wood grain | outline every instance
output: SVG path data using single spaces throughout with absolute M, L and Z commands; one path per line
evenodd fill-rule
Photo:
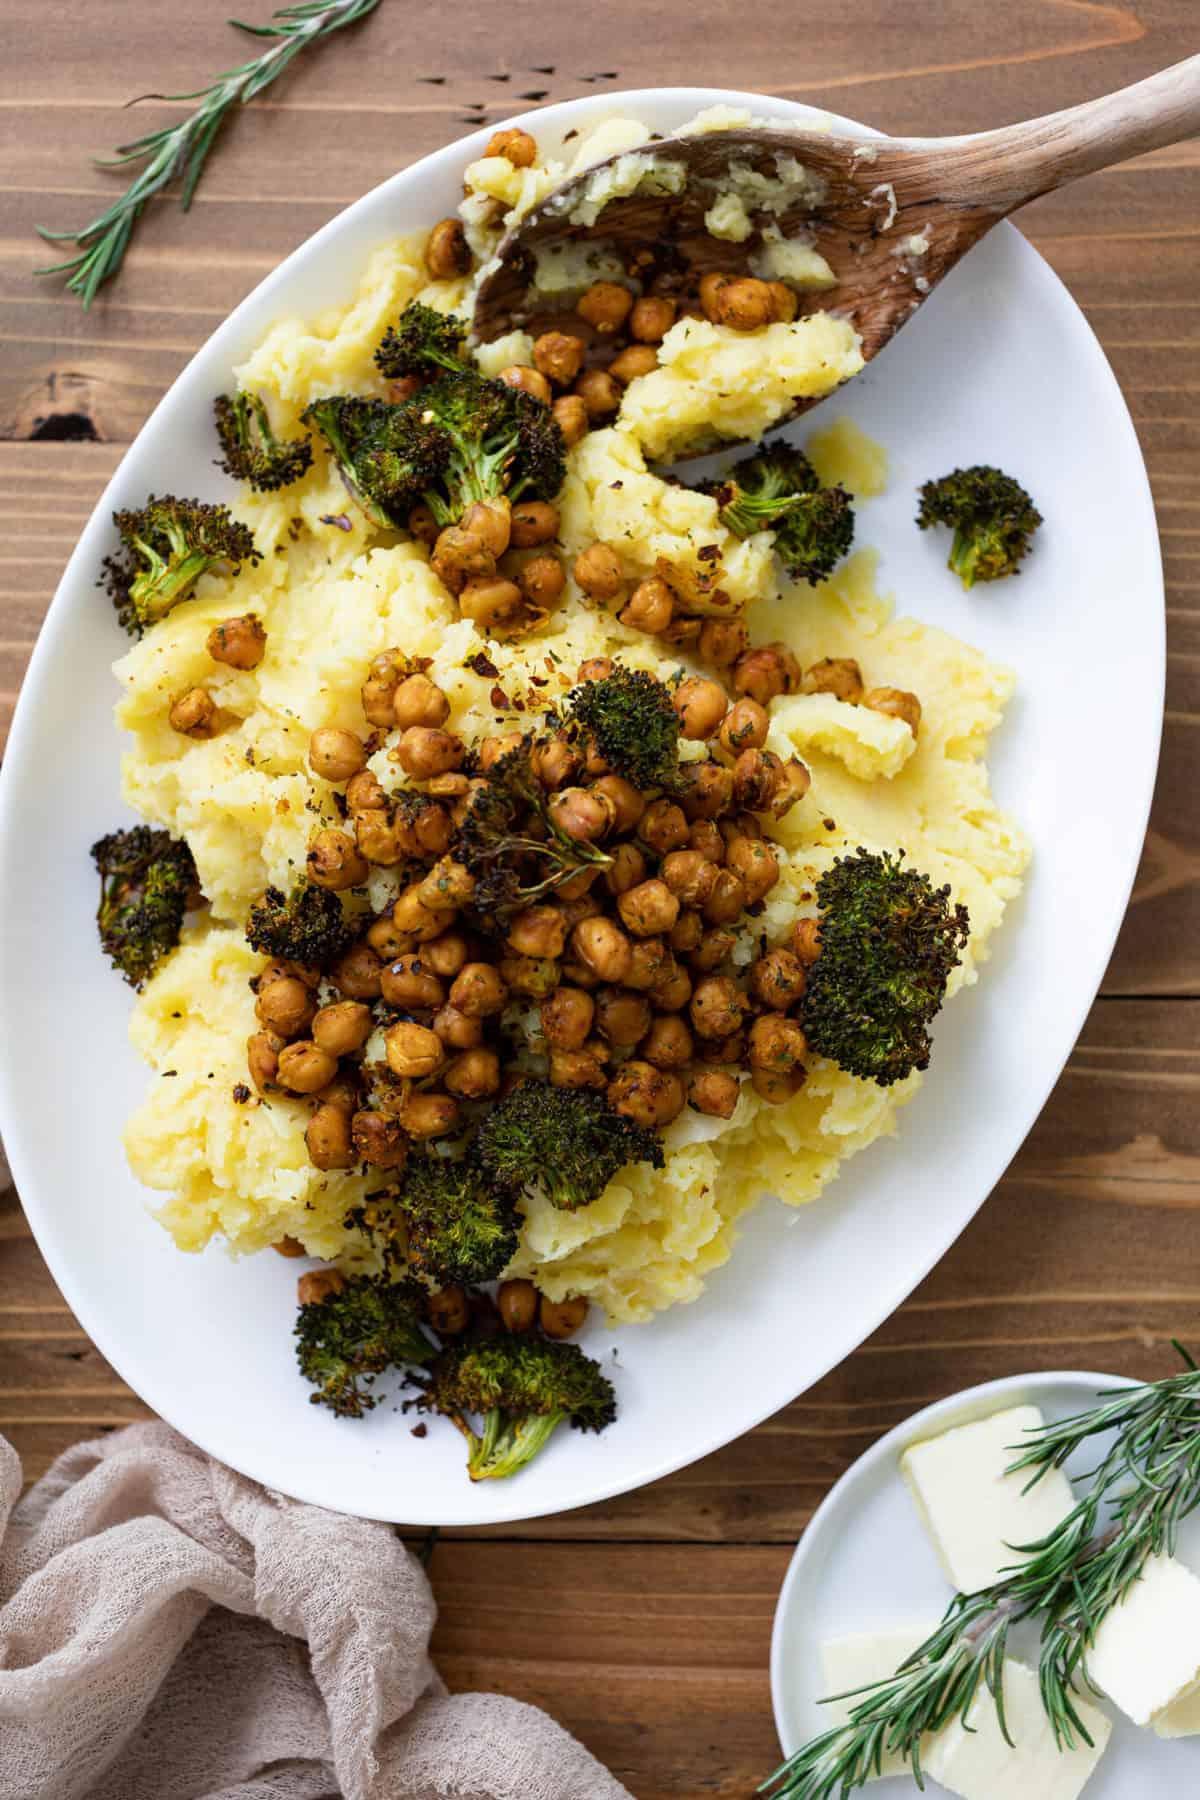
M 1069 1065 L 1028 1142 L 982 1212 L 914 1296 L 847 1362 L 744 1440 L 641 1492 L 548 1521 L 442 1537 L 431 1565 L 441 1611 L 434 1649 L 451 1686 L 491 1688 L 548 1706 L 644 1800 L 748 1797 L 776 1756 L 766 1672 L 771 1613 L 792 1543 L 833 1480 L 880 1434 L 919 1406 L 970 1382 L 1030 1368 L 1072 1366 L 1155 1376 L 1169 1368 L 1171 1335 L 1198 1335 L 1200 1268 L 1194 1254 L 1200 1198 L 1200 393 L 1200 295 L 1196 290 L 1198 144 L 1157 153 L 1036 204 L 1025 227 L 1090 317 L 1123 386 L 1150 468 L 1167 569 L 1170 661 L 1162 769 L 1137 887 L 1103 990 Z M 139 88 L 196 86 L 238 54 L 222 9 L 185 0 L 78 0 L 68 9 L 8 0 L 0 144 L 0 723 L 2 734 L 43 612 L 76 537 L 132 435 L 189 356 L 234 304 L 289 250 L 366 187 L 452 137 L 540 101 L 681 81 L 794 93 L 900 133 L 971 131 L 1059 107 L 1134 80 L 1200 49 L 1195 0 L 1015 0 L 985 9 L 975 0 L 852 0 L 795 13 L 789 55 L 781 60 L 776 0 L 742 0 L 732 38 L 725 4 L 552 10 L 513 0 L 502 15 L 466 0 L 447 36 L 443 14 L 391 0 L 233 122 L 190 217 L 156 203 L 122 280 L 89 314 L 31 271 L 45 258 L 30 229 L 89 217 L 113 180 L 86 160 L 178 110 L 152 101 L 132 121 L 120 108 Z M 146 1414 L 79 1329 L 48 1276 L 11 1190 L 0 1194 L 0 1422 L 34 1478 L 66 1446 Z

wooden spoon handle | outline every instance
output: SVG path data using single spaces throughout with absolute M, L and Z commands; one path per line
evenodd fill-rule
M 965 199 L 1007 210 L 1082 176 L 1200 133 L 1200 58 L 1199 54 L 1117 92 L 1040 118 L 968 137 L 940 140 L 949 160 L 963 180 L 953 183 Z

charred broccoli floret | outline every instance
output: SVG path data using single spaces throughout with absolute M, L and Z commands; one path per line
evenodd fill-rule
M 929 1065 L 931 1046 L 928 1027 L 943 1003 L 949 975 L 961 960 L 959 952 L 969 935 L 969 916 L 963 904 L 950 905 L 950 887 L 934 888 L 926 875 L 902 864 L 903 853 L 873 853 L 860 847 L 853 855 L 839 858 L 817 883 L 816 896 L 820 912 L 820 954 L 808 973 L 800 1018 L 811 1047 L 852 1074 L 886 1087 Z
M 403 527 L 411 510 L 448 462 L 452 448 L 446 434 L 430 422 L 419 407 L 341 394 L 312 402 L 302 416 L 304 423 L 314 425 L 326 440 L 347 490 L 372 524 L 387 528 Z
M 977 582 L 989 582 L 1019 573 L 1019 562 L 1031 551 L 1033 535 L 1043 519 L 1029 495 L 1016 480 L 993 467 L 977 465 L 924 484 L 919 491 L 920 504 L 916 522 L 923 531 L 939 524 L 951 528 L 954 534 L 947 566 L 958 575 L 967 590 Z
M 591 843 L 571 838 L 554 826 L 543 789 L 532 765 L 533 734 L 529 734 L 494 766 L 473 794 L 457 842 L 455 854 L 476 879 L 474 906 L 485 918 L 503 919 L 552 892 L 583 867 L 609 863 L 610 857 Z
M 183 920 L 198 883 L 193 855 L 185 841 L 173 839 L 166 830 L 141 825 L 105 835 L 92 846 L 91 853 L 101 879 L 101 895 L 97 918 L 101 947 L 132 987 L 141 988 L 163 958 L 178 943 Z
M 839 484 L 823 489 L 807 456 L 792 447 L 781 445 L 752 456 L 736 464 L 724 481 L 709 484 L 707 490 L 717 499 L 721 523 L 742 539 L 767 528 L 775 533 L 775 550 L 791 576 L 816 585 L 827 579 L 853 543 L 855 523 L 849 494 Z
M 565 440 L 548 407 L 524 392 L 470 370 L 444 374 L 424 388 L 407 406 L 429 426 L 442 434 L 449 450 L 436 481 L 426 486 L 421 496 L 441 526 L 456 523 L 471 504 L 506 495 L 512 503 L 521 498 L 554 499 L 565 476 Z
M 377 1403 L 370 1389 L 376 1377 L 389 1368 L 429 1363 L 436 1349 L 420 1329 L 424 1307 L 423 1290 L 414 1282 L 391 1283 L 386 1277 L 342 1278 L 340 1285 L 324 1299 L 301 1305 L 295 1328 L 300 1374 L 316 1388 L 309 1401 L 327 1406 L 339 1417 L 360 1417 Z
M 311 465 L 312 450 L 309 438 L 277 439 L 272 430 L 266 406 L 260 395 L 239 389 L 233 396 L 220 395 L 214 403 L 217 434 L 224 454 L 218 465 L 235 478 L 246 481 L 258 491 L 271 491 L 289 485 L 301 477 Z
M 612 1110 L 603 1095 L 591 1091 L 556 1087 L 532 1079 L 514 1089 L 490 1109 L 479 1129 L 478 1150 L 482 1167 L 496 1183 L 514 1193 L 542 1188 L 554 1206 L 570 1211 L 595 1201 L 618 1171 L 634 1162 L 646 1161 L 656 1168 L 664 1167 L 664 1154 L 658 1133 Z
M 414 300 L 404 310 L 397 324 L 389 327 L 375 354 L 376 367 L 387 379 L 400 379 L 407 376 L 431 377 L 443 370 L 459 371 L 469 366 L 463 347 L 468 325 L 465 320 L 453 314 L 446 314 Z
M 235 573 L 242 563 L 260 561 L 249 527 L 234 520 L 227 506 L 152 494 L 143 508 L 117 511 L 112 515 L 122 542 L 122 553 L 104 559 L 102 581 L 113 601 L 120 622 L 131 635 L 139 636 L 188 596 L 199 577 L 213 566 L 225 565 Z
M 395 1201 L 407 1227 L 408 1261 L 416 1273 L 439 1286 L 456 1282 L 468 1287 L 498 1278 L 513 1256 L 518 1246 L 518 1225 L 511 1193 L 487 1178 L 476 1155 L 470 1153 L 454 1159 L 434 1154 L 410 1157 Z
M 469 1446 L 468 1469 L 472 1480 L 505 1478 L 518 1472 L 542 1450 L 558 1425 L 566 1418 L 578 1429 L 600 1432 L 616 1418 L 614 1388 L 597 1363 L 572 1344 L 525 1336 L 501 1335 L 473 1345 L 458 1345 L 443 1351 L 422 1383 L 421 1398 L 407 1404 L 451 1418 L 466 1438 Z M 468 1421 L 473 1414 L 483 1422 L 478 1434 Z
M 630 669 L 618 663 L 607 676 L 578 685 L 565 697 L 562 714 L 567 725 L 589 738 L 612 768 L 640 788 L 657 787 L 672 789 L 678 776 L 679 719 L 666 686 L 648 671 Z
M 249 911 L 246 936 L 252 948 L 266 955 L 326 969 L 349 947 L 353 933 L 337 893 L 302 880 L 287 896 L 279 888 L 269 887 Z

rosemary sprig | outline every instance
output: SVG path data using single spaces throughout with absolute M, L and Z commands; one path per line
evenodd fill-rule
M 1013 1546 L 1028 1559 L 979 1594 L 955 1596 L 937 1629 L 892 1676 L 837 1699 L 861 1696 L 847 1721 L 805 1744 L 757 1790 L 773 1800 L 838 1800 L 879 1774 L 885 1753 L 897 1753 L 910 1763 L 918 1787 L 924 1787 L 920 1758 L 921 1739 L 967 1713 L 982 1686 L 991 1694 L 1005 1739 L 1010 1741 L 1003 1709 L 1003 1663 L 1010 1628 L 1023 1619 L 1041 1619 L 1039 1682 L 1042 1702 L 1060 1748 L 1091 1740 L 1076 1705 L 1078 1683 L 1089 1685 L 1086 1658 L 1099 1625 L 1127 1593 L 1153 1555 L 1174 1550 L 1178 1526 L 1200 1503 L 1200 1371 L 1178 1344 L 1188 1367 L 1183 1374 L 1137 1388 L 1101 1394 L 1099 1406 L 1033 1433 L 1010 1468 L 1031 1471 L 1029 1487 L 1095 1437 L 1115 1431 L 1115 1440 L 1091 1474 L 1089 1490 L 1055 1531 L 1031 1545 Z
M 145 205 L 156 194 L 178 180 L 181 208 L 188 210 L 217 134 L 230 111 L 260 95 L 304 48 L 369 15 L 380 0 L 307 0 L 278 9 L 266 25 L 252 25 L 236 19 L 229 23 L 257 38 L 275 40 L 268 50 L 217 77 L 209 87 L 182 94 L 147 94 L 144 99 L 197 100 L 201 103 L 177 125 L 150 133 L 119 148 L 115 156 L 98 164 L 105 167 L 145 164 L 125 192 L 88 224 L 76 230 L 56 232 L 36 227 L 46 241 L 75 243 L 79 253 L 58 264 L 36 270 L 37 274 L 65 273 L 67 289 L 79 295 L 86 310 L 101 286 L 117 274 Z

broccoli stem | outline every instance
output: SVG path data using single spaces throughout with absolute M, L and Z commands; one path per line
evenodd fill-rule
M 472 1447 L 468 1458 L 468 1471 L 471 1481 L 507 1478 L 516 1473 L 537 1455 L 566 1415 L 563 1411 L 514 1417 L 494 1408 L 485 1415 L 483 1433 L 477 1437 L 468 1427 L 466 1434 Z

